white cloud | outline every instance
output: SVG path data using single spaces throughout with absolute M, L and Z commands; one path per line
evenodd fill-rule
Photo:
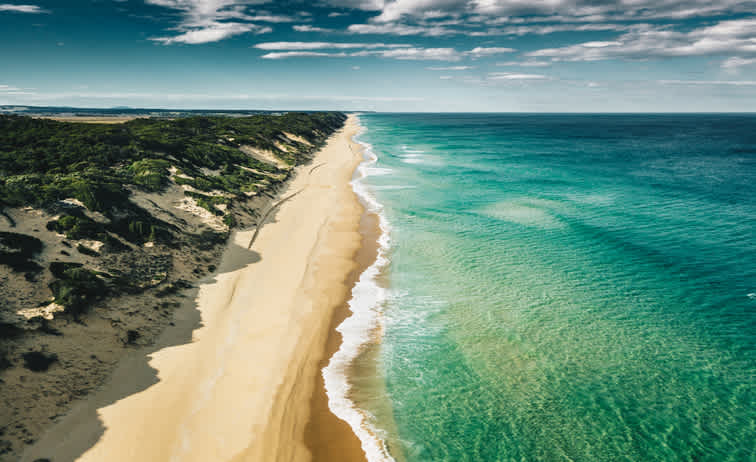
M 595 22 L 605 19 L 617 20 L 658 19 L 664 18 L 679 19 L 726 13 L 751 13 L 754 9 L 754 0 L 620 0 L 595 2 L 595 0 L 327 0 L 331 5 L 380 12 L 372 21 L 378 23 L 387 23 L 405 20 L 468 16 L 483 19 L 494 19 L 501 23 L 509 22 L 511 16 L 526 15 L 537 20 L 561 18 L 573 21 L 577 19 L 591 22 Z
M 613 46 L 617 46 L 622 45 L 622 42 L 612 41 L 593 41 L 591 42 L 586 42 L 582 44 L 583 47 L 588 48 L 603 48 Z
M 515 52 L 516 50 L 512 48 L 500 47 L 476 47 L 466 53 L 475 58 L 483 57 L 498 54 Z
M 317 27 L 310 25 L 295 25 L 291 27 L 296 31 L 299 32 L 317 32 L 322 33 L 327 32 L 331 32 L 334 30 L 332 29 Z
M 588 42 L 556 48 L 537 50 L 526 55 L 532 57 L 546 57 L 559 61 L 593 61 L 611 59 L 644 59 L 654 57 L 695 56 L 726 54 L 756 54 L 756 19 L 738 19 L 722 21 L 712 26 L 702 27 L 685 32 L 675 31 L 666 26 L 637 25 L 628 32 L 618 37 L 615 41 L 597 42 Z
M 456 61 L 461 59 L 461 54 L 452 48 L 422 48 L 413 47 L 409 48 L 400 48 L 388 50 L 384 50 L 374 53 L 383 57 L 404 60 L 428 60 L 451 61 Z
M 272 23 L 291 22 L 295 20 L 288 16 L 265 14 L 250 14 L 249 5 L 266 3 L 266 0 L 145 0 L 146 3 L 179 11 L 182 18 L 179 24 L 173 29 L 179 33 L 169 37 L 155 37 L 150 39 L 164 44 L 184 43 L 189 44 L 199 44 L 220 41 L 234 36 L 252 32 L 260 34 L 273 31 L 270 26 L 260 26 L 258 22 Z
M 297 19 L 289 16 L 283 15 L 259 14 L 254 15 L 240 15 L 239 17 L 248 21 L 256 22 L 279 23 L 288 23 L 297 21 Z
M 418 35 L 434 37 L 446 36 L 463 35 L 474 37 L 503 36 L 545 35 L 560 32 L 611 31 L 623 31 L 630 28 L 629 24 L 607 23 L 584 24 L 580 23 L 556 24 L 539 24 L 515 25 L 504 27 L 487 27 L 491 24 L 484 22 L 472 21 L 468 19 L 468 23 L 460 19 L 428 22 L 423 21 L 410 24 L 398 22 L 383 23 L 374 21 L 366 24 L 355 24 L 348 26 L 347 31 L 351 33 L 364 34 L 399 35 L 405 36 L 412 35 Z M 513 22 L 518 18 L 512 18 Z
M 308 51 L 287 51 L 283 52 L 272 52 L 262 55 L 262 59 L 281 59 L 301 57 L 320 57 L 341 58 L 350 56 L 351 55 L 343 52 L 335 53 L 324 52 Z
M 263 59 L 281 59 L 299 57 L 327 57 L 334 58 L 374 56 L 400 60 L 424 60 L 457 61 L 464 55 L 452 48 L 428 48 L 414 47 L 402 44 L 366 43 L 320 42 L 267 42 L 256 44 L 255 48 L 271 52 L 263 55 Z M 332 52 L 323 50 L 356 50 L 347 52 Z
M 151 40 L 167 44 L 181 43 L 190 44 L 198 44 L 215 42 L 237 35 L 243 34 L 248 32 L 267 33 L 272 31 L 271 27 L 242 23 L 224 23 L 218 22 L 213 24 L 209 24 L 204 27 L 190 30 L 174 37 L 164 37 L 152 38 Z
M 356 9 L 368 11 L 376 11 L 381 9 L 388 2 L 385 0 L 325 0 L 325 3 L 338 8 Z
M 529 67 L 546 67 L 551 66 L 552 62 L 546 61 L 529 60 L 525 61 L 509 61 L 496 63 L 497 66 L 508 66 Z
M 731 57 L 722 62 L 721 68 L 731 71 L 737 71 L 742 67 L 756 64 L 756 58 Z
M 660 80 L 659 83 L 665 85 L 673 85 L 696 86 L 717 86 L 721 85 L 728 86 L 756 86 L 756 81 L 747 81 L 739 80 L 741 81 L 725 80 Z
M 473 66 L 468 66 L 464 65 L 466 66 L 455 66 L 433 67 L 426 67 L 427 70 L 438 71 L 463 71 L 470 70 L 476 68 Z
M 45 13 L 47 12 L 37 5 L 21 4 L 0 4 L 0 12 L 8 12 L 25 13 L 34 14 Z
M 527 80 L 546 80 L 550 78 L 546 76 L 539 74 L 516 73 L 500 72 L 488 73 L 487 78 L 490 80 L 502 80 L 506 81 Z
M 380 24 L 356 24 L 348 26 L 347 31 L 351 33 L 360 34 L 384 34 L 404 36 L 411 35 L 422 35 L 434 37 L 453 35 L 459 34 L 461 32 L 437 25 L 429 26 L 406 25 L 397 23 L 382 23 Z
M 400 44 L 368 43 L 329 42 L 295 42 L 297 41 L 285 42 L 266 42 L 253 45 L 257 49 L 273 51 L 283 51 L 337 49 L 356 49 L 360 48 L 365 49 L 386 48 L 407 47 L 410 45 Z
M 580 24 L 569 23 L 567 24 L 533 24 L 490 28 L 483 30 L 469 32 L 469 36 L 486 36 L 513 35 L 517 36 L 532 35 L 545 35 L 560 32 L 575 32 L 598 31 L 623 31 L 630 28 L 629 24 L 606 23 Z
M 453 79 L 453 76 L 449 75 L 443 75 L 439 76 L 439 79 L 444 80 L 449 80 Z
M 473 36 L 506 36 L 541 35 L 562 32 L 580 32 L 603 31 L 623 32 L 636 29 L 644 22 L 651 23 L 657 28 L 663 28 L 661 20 L 676 21 L 692 18 L 721 18 L 725 15 L 752 15 L 756 8 L 756 0 L 609 0 L 605 1 L 587 0 L 323 0 L 334 6 L 373 11 L 378 13 L 364 23 L 347 26 L 347 32 L 357 34 L 379 34 L 405 36 L 413 35 L 435 37 L 442 37 L 458 35 Z M 753 26 L 743 23 L 743 28 L 753 30 Z M 707 34 L 716 35 L 716 30 L 709 30 Z M 725 30 L 725 35 L 730 35 L 735 31 Z M 595 52 L 593 56 L 604 55 Z M 706 46 L 705 41 L 698 46 Z

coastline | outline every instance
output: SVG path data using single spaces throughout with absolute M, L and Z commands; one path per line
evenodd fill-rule
M 359 130 L 353 115 L 316 155 L 310 166 L 302 166 L 281 197 L 302 190 L 298 195 L 280 206 L 269 223 L 262 227 L 251 251 L 246 249 L 254 230 L 234 233 L 217 272 L 199 287 L 196 300 L 188 300 L 183 315 L 188 321 L 182 325 L 180 312 L 175 328 L 169 329 L 157 344 L 169 347 L 149 350 L 149 375 L 135 370 L 139 357 L 121 363 L 106 386 L 58 421 L 34 446 L 25 452 L 22 461 L 54 456 L 56 460 L 220 460 L 238 461 L 279 460 L 310 461 L 327 459 L 321 450 L 327 446 L 342 460 L 365 460 L 360 444 L 348 425 L 331 415 L 319 416 L 315 409 L 322 391 L 316 388 L 322 366 L 333 347 L 333 328 L 344 314 L 352 283 L 361 272 L 357 257 L 364 241 L 360 228 L 364 210 L 350 184 L 353 172 L 362 161 L 361 149 L 351 138 Z M 120 399 L 108 400 L 124 382 L 143 382 L 154 376 L 156 369 L 159 382 L 136 385 L 139 392 Z M 307 430 L 327 424 L 331 438 L 326 442 Z M 177 343 L 169 338 L 187 334 L 188 326 L 191 341 Z M 201 317 L 198 330 L 198 320 L 191 321 L 193 308 Z M 116 401 L 102 408 L 97 404 Z
M 337 329 L 352 313 L 349 307 L 349 302 L 352 297 L 351 290 L 358 282 L 361 274 L 375 262 L 379 251 L 378 240 L 381 234 L 377 215 L 363 208 L 359 225 L 359 231 L 361 235 L 361 244 L 353 258 L 355 265 L 346 278 L 346 284 L 350 289 L 336 308 L 332 317 L 327 340 L 318 367 L 319 372 L 314 380 L 315 383 L 310 405 L 311 411 L 305 434 L 305 442 L 312 453 L 312 462 L 325 462 L 341 460 L 367 462 L 361 443 L 351 426 L 331 411 L 322 370 L 327 366 L 333 356 L 341 347 L 344 338 Z

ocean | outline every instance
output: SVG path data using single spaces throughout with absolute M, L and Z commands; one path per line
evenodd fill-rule
M 356 286 L 350 308 L 356 313 L 340 327 L 346 342 L 325 373 L 332 409 L 355 428 L 371 460 L 422 461 L 756 461 L 756 115 L 362 114 L 359 119 L 366 130 L 357 138 L 367 146 L 369 161 L 362 166 L 354 187 L 382 220 L 381 256 Z

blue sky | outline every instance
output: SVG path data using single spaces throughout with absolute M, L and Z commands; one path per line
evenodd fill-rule
M 105 107 L 121 106 L 179 108 L 318 109 L 398 111 L 522 111 L 533 112 L 756 111 L 756 1 L 724 0 L 529 0 L 328 0 L 300 1 L 230 0 L 24 0 L 20 2 L 0 0 L 0 104 Z

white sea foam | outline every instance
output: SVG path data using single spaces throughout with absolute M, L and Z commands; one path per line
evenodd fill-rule
M 379 247 L 376 261 L 363 272 L 352 290 L 352 297 L 348 302 L 352 315 L 336 328 L 342 335 L 342 344 L 329 363 L 322 371 L 330 409 L 335 415 L 348 423 L 359 439 L 369 462 L 395 462 L 389 453 L 385 442 L 380 436 L 383 432 L 373 426 L 370 414 L 358 408 L 349 398 L 350 385 L 347 374 L 350 365 L 360 352 L 362 347 L 371 340 L 371 333 L 381 326 L 381 310 L 388 295 L 387 290 L 379 286 L 376 280 L 382 269 L 388 262 L 386 254 L 390 244 L 389 225 L 383 212 L 383 208 L 362 182 L 365 177 L 376 174 L 385 174 L 386 169 L 371 167 L 378 161 L 369 144 L 359 141 L 355 136 L 355 140 L 364 146 L 365 160 L 357 169 L 352 184 L 353 189 L 368 210 L 378 216 L 381 235 L 378 241 Z
M 373 186 L 372 189 L 373 191 L 384 190 L 397 190 L 414 189 L 417 187 L 413 185 L 382 185 L 380 186 Z
M 364 176 L 371 176 L 390 175 L 394 171 L 388 168 L 368 167 L 363 163 L 358 169 L 358 173 L 360 173 Z M 355 190 L 359 196 L 363 199 L 359 192 Z

